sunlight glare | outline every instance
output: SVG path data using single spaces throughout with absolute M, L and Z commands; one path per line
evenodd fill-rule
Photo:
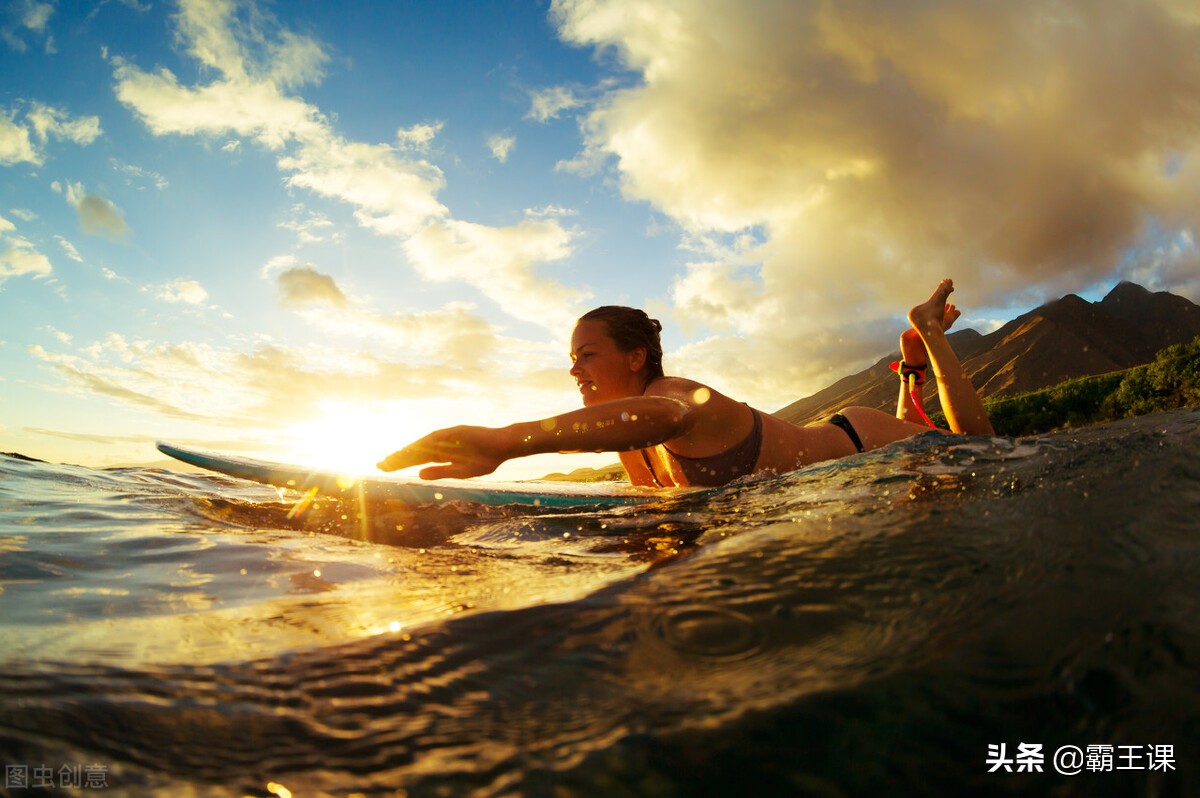
M 288 788 L 281 784 L 274 782 L 269 782 L 267 786 L 267 791 L 281 798 L 292 798 L 292 793 Z
M 379 403 L 358 403 L 327 401 L 319 404 L 317 417 L 291 425 L 284 430 L 281 443 L 288 462 L 337 472 L 344 475 L 346 486 L 352 486 L 357 476 L 378 474 L 375 464 L 385 456 L 425 434 L 452 422 L 429 413 L 427 407 L 416 407 L 417 403 L 393 403 L 386 408 Z

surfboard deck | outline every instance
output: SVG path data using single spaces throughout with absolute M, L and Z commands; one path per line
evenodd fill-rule
M 375 476 L 346 475 L 333 472 L 206 451 L 159 441 L 156 445 L 159 451 L 188 464 L 230 476 L 301 492 L 308 492 L 315 488 L 319 493 L 335 496 L 362 496 L 374 500 L 397 500 L 414 506 L 460 501 L 492 506 L 517 505 L 550 508 L 593 507 L 618 507 L 642 504 L 664 498 L 664 491 L 610 483 L 551 482 L 544 481 L 514 482 L 451 479 L 423 480 L 417 477 L 382 474 Z M 698 489 L 674 489 L 682 494 Z

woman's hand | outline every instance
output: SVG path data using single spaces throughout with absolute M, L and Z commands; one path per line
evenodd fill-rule
M 460 426 L 436 431 L 393 453 L 376 466 L 386 472 L 430 462 L 447 464 L 423 468 L 419 474 L 422 479 L 455 478 L 467 478 L 489 474 L 511 456 L 508 452 L 508 437 L 502 430 L 475 426 Z

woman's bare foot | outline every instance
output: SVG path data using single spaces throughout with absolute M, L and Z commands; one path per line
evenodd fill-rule
M 907 366 L 921 367 L 926 365 L 928 358 L 925 346 L 916 329 L 910 327 L 900 334 L 900 341 L 901 359 Z M 948 331 L 957 319 L 961 316 L 961 312 L 952 304 L 946 304 L 942 320 L 942 326 L 943 332 Z
M 929 299 L 909 310 L 908 318 L 914 329 L 923 337 L 929 334 L 944 332 L 943 321 L 948 313 L 947 300 L 954 289 L 953 281 L 949 278 L 942 280 Z
M 947 299 L 954 289 L 953 280 L 945 279 L 938 286 L 927 301 L 910 309 L 908 318 L 924 344 L 937 381 L 941 407 L 952 432 L 974 435 L 994 434 L 981 398 L 967 377 L 960 362 L 948 342 L 942 325 L 947 313 Z

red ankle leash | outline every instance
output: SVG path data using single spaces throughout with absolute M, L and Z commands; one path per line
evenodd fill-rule
M 927 425 L 932 428 L 936 427 L 923 409 L 922 402 L 917 395 L 916 386 L 925 384 L 927 366 L 912 366 L 901 360 L 890 364 L 889 368 L 897 373 L 908 388 L 911 401 Z

